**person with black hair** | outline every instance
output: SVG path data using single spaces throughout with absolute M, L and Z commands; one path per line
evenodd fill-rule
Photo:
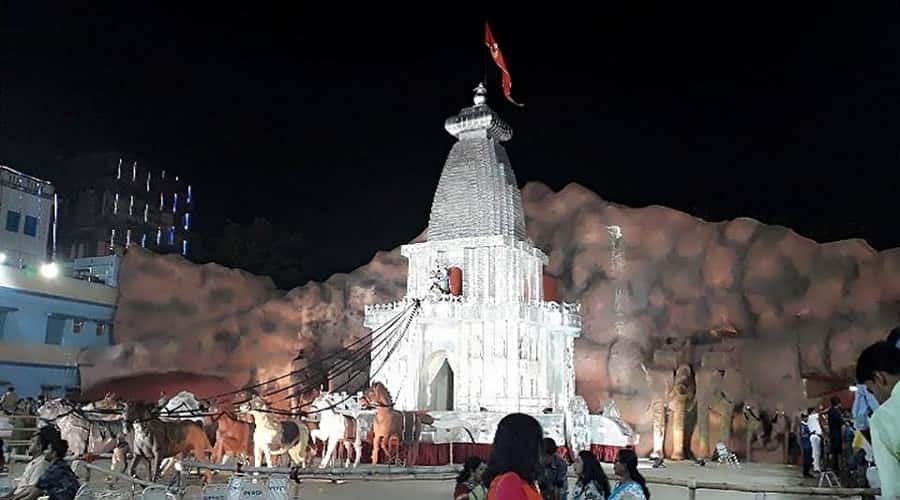
M 843 425 L 844 423 L 842 411 L 842 404 L 840 398 L 833 396 L 829 399 L 831 405 L 827 413 L 827 418 L 829 435 L 830 451 L 832 465 L 832 469 L 837 472 L 840 471 L 840 458 L 843 454 Z
M 482 482 L 482 477 L 487 465 L 480 457 L 472 455 L 465 460 L 463 468 L 457 477 L 454 493 L 454 500 L 485 500 L 487 497 L 487 491 Z
M 869 420 L 871 440 L 878 476 L 881 484 L 882 498 L 900 498 L 900 346 L 900 329 L 894 328 L 886 340 L 875 343 L 863 350 L 858 359 L 856 369 L 856 379 L 866 385 L 867 389 L 873 394 L 880 404 Z
M 611 490 L 609 481 L 597 457 L 590 451 L 583 450 L 577 455 L 574 467 L 577 475 L 577 479 L 572 493 L 571 500 L 603 500 L 610 496 Z
M 614 471 L 620 479 L 616 486 L 612 491 L 608 500 L 650 500 L 650 492 L 646 484 L 646 480 L 640 473 L 637 468 L 638 460 L 636 453 L 631 449 L 625 448 L 619 450 L 614 466 Z
M 68 442 L 62 439 L 54 439 L 50 443 L 44 454 L 45 459 L 49 464 L 46 471 L 40 477 L 35 487 L 31 488 L 24 500 L 35 500 L 42 496 L 47 496 L 49 500 L 73 500 L 80 486 L 78 478 L 64 459 L 68 451 Z
M 18 483 L 14 491 L 9 495 L 3 497 L 3 500 L 13 499 L 14 500 L 24 500 L 29 494 L 31 489 L 37 485 L 38 481 L 48 467 L 48 463 L 43 455 L 52 442 L 60 439 L 60 435 L 59 430 L 54 426 L 48 425 L 41 428 L 32 438 L 28 452 L 32 459 L 26 466 L 24 472 L 18 479 Z
M 484 474 L 484 483 L 488 488 L 488 500 L 543 500 L 535 485 L 539 475 L 540 465 L 541 446 L 543 431 L 539 422 L 531 416 L 520 413 L 514 413 L 505 416 L 498 425 L 493 442 L 487 468 Z
M 542 471 L 538 483 L 542 497 L 546 500 L 566 500 L 568 495 L 568 482 L 567 478 L 568 466 L 566 462 L 558 456 L 558 447 L 556 443 L 552 438 L 547 437 L 542 440 L 542 455 L 541 459 Z

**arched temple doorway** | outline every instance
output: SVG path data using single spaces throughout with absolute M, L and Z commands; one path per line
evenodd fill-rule
M 445 358 L 440 368 L 435 376 L 430 383 L 430 388 L 431 400 L 429 403 L 429 409 L 446 411 L 453 410 L 453 371 L 447 359 Z
M 426 410 L 449 411 L 454 409 L 454 373 L 445 351 L 441 351 L 433 354 L 427 366 L 428 381 Z

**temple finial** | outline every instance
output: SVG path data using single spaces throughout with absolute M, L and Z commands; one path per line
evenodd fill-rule
M 475 105 L 482 105 L 486 103 L 486 98 L 487 92 L 486 88 L 483 83 L 480 82 L 474 90 L 475 94 L 473 100 Z

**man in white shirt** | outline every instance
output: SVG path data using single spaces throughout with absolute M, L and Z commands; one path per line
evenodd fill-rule
M 808 415 L 806 423 L 810 433 L 810 441 L 812 449 L 813 468 L 814 472 L 818 473 L 822 471 L 821 465 L 822 443 L 822 430 L 818 412 L 813 408 L 808 408 Z
M 44 426 L 32 439 L 28 452 L 33 458 L 27 465 L 22 475 L 17 480 L 17 485 L 14 491 L 9 495 L 2 498 L 2 500 L 23 500 L 30 495 L 32 489 L 37 485 L 38 481 L 47 469 L 49 465 L 44 457 L 44 453 L 52 441 L 60 439 L 60 435 L 57 429 L 52 426 Z
M 14 414 L 18 403 L 18 398 L 16 393 L 14 387 L 10 386 L 5 394 L 0 399 L 0 409 L 1 409 L 8 414 Z

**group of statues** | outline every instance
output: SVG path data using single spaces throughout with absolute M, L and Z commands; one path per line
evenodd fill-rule
M 788 445 L 790 430 L 790 423 L 781 405 L 764 412 L 752 399 L 743 396 L 742 391 L 734 390 L 739 381 L 729 380 L 729 370 L 725 368 L 713 369 L 703 369 L 699 375 L 691 364 L 680 361 L 674 370 L 663 369 L 651 370 L 644 368 L 651 394 L 650 408 L 652 413 L 653 443 L 651 457 L 658 458 L 666 457 L 674 460 L 711 458 L 715 454 L 717 444 L 721 443 L 730 451 L 733 447 L 733 429 L 735 415 L 742 419 L 745 441 L 741 444 L 749 461 L 754 449 L 772 451 L 781 449 L 785 463 L 788 459 Z
M 394 409 L 390 394 L 382 384 L 376 383 L 359 397 L 333 393 L 317 392 L 301 403 L 303 418 L 272 409 L 263 396 L 253 395 L 236 405 L 231 402 L 217 401 L 204 408 L 190 393 L 182 392 L 167 402 L 165 407 L 137 402 L 120 401 L 113 393 L 99 401 L 85 405 L 62 399 L 49 400 L 36 411 L 42 425 L 56 425 L 69 444 L 69 450 L 77 456 L 97 456 L 104 453 L 113 453 L 112 470 L 126 470 L 134 476 L 139 462 L 145 460 L 150 468 L 149 480 L 156 480 L 177 461 L 189 457 L 197 462 L 225 463 L 231 458 L 242 463 L 252 460 L 253 466 L 281 466 L 306 467 L 312 463 L 313 445 L 316 439 L 324 443 L 324 452 L 319 467 L 327 467 L 337 460 L 336 452 L 342 445 L 346 453 L 344 465 L 359 465 L 364 441 L 372 431 L 372 463 L 378 464 L 384 455 L 391 461 L 399 461 L 401 446 L 407 449 L 406 459 L 414 462 L 422 426 L 434 422 L 429 415 L 419 412 L 400 412 Z M 374 409 L 374 416 L 367 419 L 363 415 L 365 409 Z

